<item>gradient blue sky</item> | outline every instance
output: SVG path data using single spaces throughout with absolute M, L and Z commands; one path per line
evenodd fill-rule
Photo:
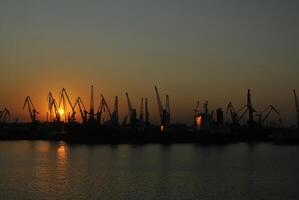
M 282 112 L 284 123 L 289 124 L 294 123 L 295 115 L 292 89 L 298 89 L 299 54 L 299 5 L 298 1 L 282 0 L 247 1 L 239 0 L 224 1 L 220 0 L 171 0 L 152 1 L 116 0 L 91 1 L 63 0 L 1 0 L 0 5 L 0 85 L 0 107 L 6 106 L 23 120 L 27 119 L 22 107 L 25 96 L 30 95 L 41 113 L 40 118 L 45 119 L 47 93 L 51 91 L 56 94 L 63 87 L 67 88 L 71 97 L 81 96 L 88 105 L 89 86 L 94 83 L 97 94 L 102 92 L 112 105 L 114 96 L 119 95 L 122 116 L 126 110 L 125 91 L 129 92 L 133 103 L 138 110 L 141 96 L 149 96 L 152 121 L 157 121 L 157 107 L 153 86 L 157 85 L 162 95 L 169 94 L 171 99 L 172 120 L 191 123 L 193 108 L 197 100 L 210 102 L 210 108 L 225 107 L 231 99 L 237 108 L 246 102 L 246 89 L 251 87 L 255 106 L 259 111 L 271 103 Z

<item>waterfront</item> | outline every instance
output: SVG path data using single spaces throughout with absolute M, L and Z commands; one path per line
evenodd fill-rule
M 162 145 L 158 144 L 138 145 L 72 145 L 62 142 L 32 141 L 0 141 L 0 169 L 0 199 L 299 199 L 299 193 L 297 187 L 299 180 L 299 146 L 284 146 L 261 143 L 248 144 L 244 143 L 206 146 L 201 145 L 185 144 Z

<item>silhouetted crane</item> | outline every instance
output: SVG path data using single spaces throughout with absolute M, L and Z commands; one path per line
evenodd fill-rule
M 32 102 L 30 97 L 28 96 L 27 96 L 24 103 L 23 109 L 25 109 L 26 105 L 27 105 L 30 116 L 32 123 L 35 123 L 39 121 L 37 120 L 36 119 L 36 115 L 40 113 L 37 111 L 36 110 Z
M 247 97 L 247 104 L 242 107 L 242 108 L 237 111 L 237 114 L 242 111 L 243 111 L 243 112 L 237 120 L 238 123 L 244 116 L 248 111 L 248 117 L 249 115 L 248 122 L 248 126 L 251 127 L 255 124 L 253 117 L 253 112 L 256 112 L 252 105 L 251 94 L 250 95 L 250 91 L 248 88 Z
M 148 104 L 148 100 L 146 97 L 145 102 L 145 128 L 148 128 L 150 125 L 149 119 Z
M 75 115 L 76 113 L 73 105 L 69 97 L 65 88 L 63 88 L 60 94 L 59 107 L 61 107 L 61 102 L 65 113 L 65 118 L 66 116 L 67 113 L 68 115 L 68 121 L 71 122 L 75 122 L 76 120 Z M 72 114 L 68 113 L 68 108 L 67 103 L 68 103 L 71 109 L 71 113 Z
M 227 115 L 229 111 L 230 113 L 232 125 L 237 125 L 238 123 L 238 115 L 233 106 L 232 102 L 228 102 L 230 103 L 228 104 L 226 113 Z
M 77 105 L 78 105 L 82 120 L 83 124 L 86 124 L 87 120 L 87 112 L 85 107 L 83 103 L 81 98 L 79 96 L 76 100 L 76 103 L 74 105 L 74 109 L 75 109 Z
M 280 114 L 277 110 L 273 105 L 270 105 L 266 107 L 262 112 L 258 114 L 259 119 L 259 123 L 261 126 L 265 124 L 264 123 L 268 118 L 272 112 L 275 112 L 278 116 L 278 120 L 280 127 L 282 123 L 282 122 Z
M 114 126 L 118 126 L 119 124 L 118 109 L 118 98 L 116 95 L 115 99 L 113 113 L 112 111 L 111 117 L 112 125 Z
M 299 128 L 299 106 L 297 97 L 296 92 L 297 91 L 293 90 L 295 103 L 296 112 L 297 118 L 297 128 Z
M 143 111 L 144 105 L 143 98 L 141 98 L 140 111 L 139 117 L 139 121 L 142 122 L 144 121 L 144 115 Z
M 9 120 L 11 116 L 9 110 L 6 108 L 5 108 L 1 111 L 0 112 L 0 123 L 5 123 Z
M 163 108 L 160 97 L 158 91 L 157 87 L 156 86 L 154 87 L 155 89 L 157 99 L 158 107 L 160 115 L 160 130 L 162 131 L 166 130 L 167 127 L 170 123 L 170 110 L 169 101 L 169 97 L 170 96 L 166 95 L 166 105 L 165 109 Z
M 137 118 L 136 109 L 133 108 L 130 100 L 129 97 L 128 93 L 126 91 L 126 95 L 128 106 L 128 114 L 130 118 L 130 125 L 133 127 L 135 127 L 137 122 Z
M 112 115 L 105 99 L 103 95 L 101 93 L 101 100 L 100 105 L 97 112 L 97 121 L 100 125 L 102 122 L 102 116 L 103 112 L 106 112 L 107 111 L 111 121 Z
M 60 122 L 60 112 L 59 114 L 57 103 L 53 96 L 51 92 L 50 92 L 48 96 L 48 106 L 50 115 L 50 119 L 52 122 L 52 111 L 54 107 L 54 111 L 55 117 L 54 121 L 59 122 Z
M 94 124 L 95 120 L 94 105 L 94 98 L 93 89 L 93 85 L 91 86 L 91 90 L 90 105 L 89 120 L 89 122 L 90 124 Z

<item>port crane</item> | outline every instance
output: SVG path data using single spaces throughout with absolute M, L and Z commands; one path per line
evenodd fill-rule
M 75 114 L 76 114 L 75 109 L 69 97 L 65 88 L 63 88 L 60 94 L 59 107 L 61 107 L 61 102 L 65 113 L 66 114 L 67 114 L 67 103 L 68 103 L 71 109 L 71 113 L 72 114 L 68 113 L 68 121 L 70 122 L 74 122 L 76 121 Z M 66 119 L 66 115 L 65 115 L 65 119 Z
M 0 123 L 6 123 L 6 121 L 10 119 L 11 116 L 9 110 L 6 108 L 5 108 L 1 111 L 0 112 Z
M 89 114 L 89 122 L 90 124 L 94 124 L 95 120 L 94 105 L 94 96 L 93 89 L 93 85 L 91 86 L 91 90 L 90 105 L 90 110 L 88 114 Z
M 99 107 L 96 116 L 97 114 L 97 121 L 100 125 L 102 121 L 102 116 L 103 112 L 106 112 L 107 111 L 111 121 L 112 117 L 112 115 L 105 99 L 103 95 L 101 93 L 101 100 L 100 105 Z
M 144 121 L 144 105 L 143 98 L 141 98 L 140 111 L 139 117 L 139 121 L 143 123 Z
M 163 131 L 165 130 L 170 123 L 170 110 L 169 101 L 169 97 L 170 96 L 166 95 L 166 105 L 164 109 L 162 105 L 162 104 L 158 91 L 157 87 L 155 85 L 155 90 L 158 106 L 160 117 L 160 130 Z
M 76 100 L 75 104 L 74 105 L 74 109 L 75 109 L 77 105 L 78 105 L 82 120 L 82 122 L 84 125 L 87 121 L 87 112 L 82 100 L 79 96 Z
M 147 129 L 150 125 L 149 119 L 148 104 L 148 100 L 149 99 L 145 98 L 145 126 Z
M 253 113 L 257 111 L 253 108 L 252 103 L 250 90 L 248 88 L 247 97 L 247 104 L 242 107 L 236 112 L 238 113 L 242 111 L 244 112 L 239 116 L 241 117 L 237 118 L 237 122 L 238 122 L 244 117 L 247 112 L 248 112 L 248 125 L 249 127 L 253 127 L 255 123 L 253 117 Z
M 48 95 L 48 106 L 50 115 L 50 119 L 52 122 L 52 111 L 54 107 L 54 111 L 55 117 L 54 121 L 59 122 L 60 122 L 60 116 L 58 108 L 57 103 L 51 92 Z
M 23 109 L 25 109 L 26 105 L 27 105 L 30 116 L 32 123 L 36 123 L 40 121 L 36 120 L 36 115 L 40 113 L 35 109 L 35 108 L 30 97 L 28 96 L 27 96 L 24 103 Z
M 237 125 L 239 123 L 238 119 L 238 115 L 234 108 L 233 104 L 231 103 L 233 102 L 229 102 L 228 106 L 227 107 L 226 114 L 230 113 L 231 119 L 231 121 L 233 125 Z
M 266 107 L 262 112 L 258 114 L 259 123 L 261 126 L 265 124 L 264 123 L 268 118 L 272 112 L 276 113 L 277 117 L 278 115 L 278 120 L 280 127 L 282 123 L 282 122 L 280 114 L 276 108 L 272 105 L 270 105 Z
M 111 117 L 112 125 L 114 126 L 118 126 L 119 124 L 118 109 L 118 96 L 115 96 L 114 108 L 112 114 L 111 112 Z
M 295 103 L 296 112 L 297 118 L 297 128 L 299 128 L 299 106 L 297 97 L 296 92 L 297 91 L 293 90 Z
M 135 127 L 137 123 L 137 118 L 136 109 L 133 108 L 128 94 L 126 91 L 126 95 L 128 106 L 128 113 L 130 120 L 130 125 L 133 127 Z

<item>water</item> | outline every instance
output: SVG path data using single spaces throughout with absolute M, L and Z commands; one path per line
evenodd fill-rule
M 0 142 L 0 199 L 230 199 L 299 199 L 299 146 L 279 146 L 263 143 L 251 145 L 241 143 L 222 146 L 178 145 L 142 145 L 138 146 L 130 145 L 71 145 L 60 142 L 51 142 L 12 141 L 8 142 Z

